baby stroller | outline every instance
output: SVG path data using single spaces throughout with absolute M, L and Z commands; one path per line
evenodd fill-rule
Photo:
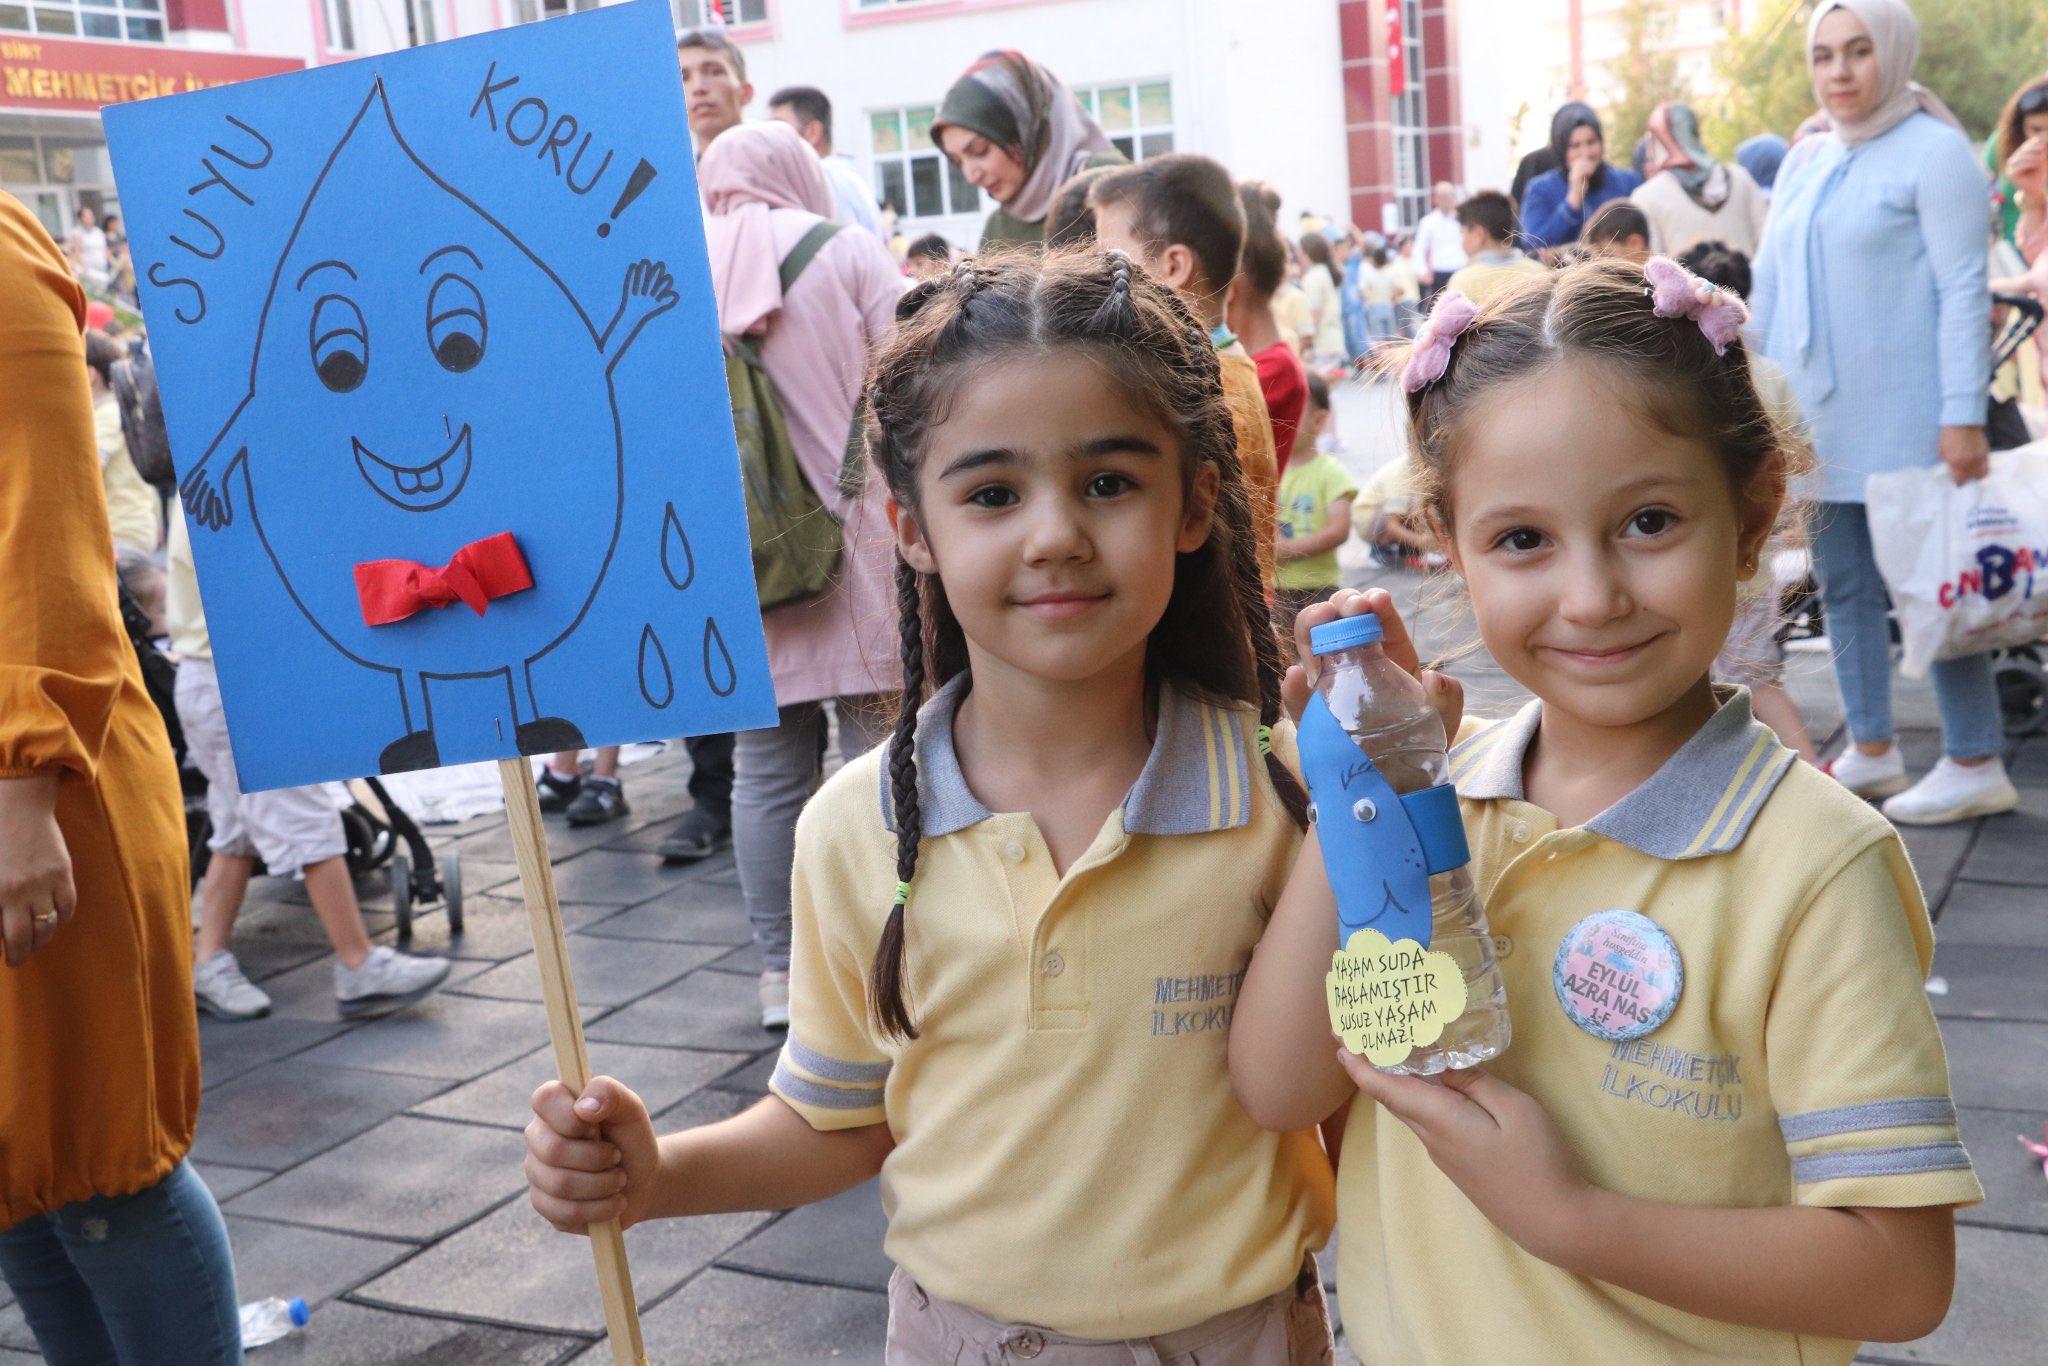
M 463 893 L 459 858 L 452 854 L 438 867 L 432 849 L 414 820 L 389 795 L 375 777 L 349 783 L 351 802 L 339 810 L 344 832 L 347 866 L 355 876 L 389 864 L 393 906 L 400 945 L 411 942 L 413 908 L 444 902 L 451 938 L 463 932 Z M 206 805 L 207 780 L 190 759 L 175 703 L 176 664 L 150 639 L 148 618 L 123 584 L 119 589 L 123 624 L 139 661 L 145 687 L 163 722 L 178 766 L 193 883 L 196 887 L 210 859 L 211 822 Z
M 1993 670 L 2005 736 L 2015 739 L 2035 734 L 2048 726 L 2048 652 L 2041 641 L 1992 651 Z M 1994 342 L 1993 374 L 2009 362 L 2020 346 L 2041 328 L 2044 318 L 2044 305 L 2030 297 L 1994 294 L 1993 305 L 2006 313 Z M 1991 401 L 1986 428 L 1992 450 L 2004 450 L 2027 444 L 2032 439 L 2015 398 Z

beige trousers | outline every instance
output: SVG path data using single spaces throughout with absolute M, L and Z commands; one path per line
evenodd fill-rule
M 1332 1366 L 1334 1350 L 1324 1292 L 1312 1254 L 1294 1284 L 1273 1295 L 1184 1329 L 1153 1337 L 1118 1341 L 1083 1340 L 1029 1325 L 1002 1323 L 964 1306 L 931 1297 L 899 1267 L 889 1285 L 888 1366 L 1117 1366 Z

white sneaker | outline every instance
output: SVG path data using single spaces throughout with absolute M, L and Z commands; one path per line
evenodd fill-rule
M 231 951 L 221 950 L 195 966 L 194 989 L 198 1007 L 210 1014 L 228 1020 L 246 1020 L 268 1015 L 272 1006 L 271 998 L 247 979 Z
M 333 967 L 338 1010 L 344 1019 L 369 1018 L 389 1014 L 420 1000 L 440 986 L 450 971 L 450 962 L 443 957 L 401 955 L 387 946 L 375 946 L 360 966 L 350 970 L 337 960 Z
M 1883 754 L 1873 756 L 1864 753 L 1852 742 L 1843 752 L 1823 766 L 1823 770 L 1857 796 L 1868 798 L 1888 797 L 1904 791 L 1909 785 L 1901 752 L 1895 741 Z
M 790 1021 L 789 1000 L 790 974 L 786 971 L 763 971 L 759 983 L 759 996 L 761 1007 L 761 1024 L 764 1029 L 787 1029 Z
M 2015 810 L 2020 797 L 2007 775 L 2001 758 L 1995 758 L 1976 765 L 1962 765 L 1945 757 L 1914 786 L 1882 804 L 1883 814 L 1895 823 L 1922 826 L 1946 824 L 1980 816 L 1998 814 Z

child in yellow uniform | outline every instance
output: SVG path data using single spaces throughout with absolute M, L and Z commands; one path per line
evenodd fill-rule
M 1751 714 L 1746 691 L 1716 688 L 1709 672 L 1806 450 L 1759 401 L 1737 333 L 1741 305 L 1665 262 L 1579 264 L 1472 313 L 1447 294 L 1411 353 L 1406 373 L 1420 499 L 1466 587 L 1483 644 L 1536 699 L 1510 720 L 1464 727 L 1450 762 L 1512 1015 L 1513 1043 L 1486 1067 L 1424 1079 L 1380 1073 L 1332 1043 L 1322 983 L 1337 943 L 1335 904 L 1313 832 L 1254 960 L 1232 1030 L 1232 1062 L 1241 1098 L 1262 1124 L 1284 1130 L 1348 1111 L 1340 1165 L 1340 1300 L 1361 1360 L 1410 1363 L 1848 1362 L 1862 1340 L 1902 1341 L 1928 1334 L 1945 1316 L 1954 1276 L 1953 1207 L 1982 1199 L 1957 1133 L 1942 1044 L 1922 988 L 1933 945 L 1925 905 L 1901 840 L 1877 813 L 1793 755 Z M 1297 630 L 1364 609 L 1380 613 L 1397 663 L 1416 663 L 1388 599 L 1347 594 L 1305 612 Z M 1586 962 L 1629 1011 L 1612 1010 L 1587 983 Z M 1429 694 L 1455 715 L 1456 687 L 1433 679 Z
M 789 1037 L 763 1102 L 729 1121 L 657 1139 L 642 1101 L 614 1080 L 540 1089 L 527 1139 L 533 1204 L 557 1226 L 806 1204 L 882 1175 L 893 1260 L 888 1361 L 901 1364 L 1024 1359 L 1061 1366 L 1202 1359 L 1251 1366 L 1321 1366 L 1334 1350 L 1312 1258 L 1332 1224 L 1332 1174 L 1311 1122 L 1296 1134 L 1262 1132 L 1233 1097 L 1227 1033 L 1245 968 L 1300 845 L 1307 794 L 1271 750 L 1292 751 L 1280 708 L 1281 650 L 1266 624 L 1248 501 L 1212 343 L 1190 310 L 1118 252 L 1075 251 L 957 268 L 911 289 L 869 385 L 869 471 L 892 496 L 906 703 L 891 741 L 842 768 L 807 807 L 797 828 Z

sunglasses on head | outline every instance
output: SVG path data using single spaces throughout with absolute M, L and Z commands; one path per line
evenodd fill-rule
M 2048 86 L 2038 86 L 2023 93 L 2018 101 L 2017 110 L 2023 117 L 2048 111 Z

